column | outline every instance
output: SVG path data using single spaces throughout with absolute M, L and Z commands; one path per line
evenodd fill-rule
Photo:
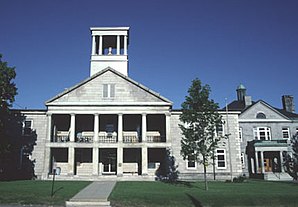
M 118 142 L 122 142 L 123 140 L 123 114 L 118 114 Z
M 99 151 L 98 147 L 95 147 L 93 148 L 92 157 L 93 173 L 93 175 L 97 176 L 99 173 Z
M 75 114 L 71 114 L 71 118 L 70 129 L 70 142 L 75 142 Z
M 171 141 L 170 138 L 170 120 L 171 116 L 169 115 L 171 115 L 169 111 L 168 113 L 164 114 L 166 115 L 166 124 L 165 122 L 166 126 L 166 141 L 167 143 Z
M 96 53 L 96 36 L 94 35 L 92 35 L 92 55 L 95 55 Z
M 47 179 L 49 174 L 50 172 L 51 174 L 51 168 L 50 170 L 51 162 L 51 156 L 50 158 L 51 151 L 50 153 L 51 149 L 51 148 L 46 146 L 45 148 L 44 159 L 44 164 L 42 176 L 42 179 Z
M 146 137 L 147 133 L 147 122 L 146 113 L 143 113 L 142 116 L 142 142 L 146 142 L 147 140 L 147 135 Z
M 117 55 L 120 55 L 120 35 L 117 35 Z
M 123 148 L 118 146 L 117 151 L 117 176 L 123 176 Z
M 127 56 L 127 37 L 125 34 L 124 39 L 124 52 L 123 50 L 125 56 L 126 54 Z
M 281 172 L 284 173 L 283 160 L 283 153 L 284 152 L 280 151 L 280 164 Z
M 253 158 L 251 158 L 250 161 L 251 169 L 251 173 L 256 174 L 254 173 L 258 173 L 255 171 L 255 167 Z
M 142 147 L 142 175 L 148 175 L 148 148 L 146 147 Z
M 68 150 L 68 175 L 74 175 L 74 168 L 76 167 L 75 164 L 75 148 L 73 147 L 69 147 Z
M 103 47 L 103 43 L 102 45 L 103 40 L 103 36 L 101 34 L 99 37 L 99 55 L 102 55 L 103 51 L 102 52 Z
M 263 175 L 265 173 L 264 166 L 264 153 L 265 152 L 261 151 L 261 171 Z
M 98 138 L 99 140 L 98 134 L 99 136 L 99 114 L 95 113 L 97 114 L 94 114 L 94 135 L 93 142 L 95 143 L 99 141 Z
M 255 158 L 256 168 L 255 171 L 257 175 L 259 167 L 258 156 L 258 151 L 255 151 Z
M 48 125 L 47 134 L 47 141 L 50 142 L 51 142 L 52 135 L 51 137 L 52 133 L 51 134 L 52 130 L 52 114 L 47 114 L 47 125 L 48 123 L 47 127 Z

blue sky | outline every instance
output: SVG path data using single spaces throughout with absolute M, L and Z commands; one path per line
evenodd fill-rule
M 236 98 L 236 87 L 241 83 L 247 87 L 247 94 L 252 96 L 253 100 L 262 99 L 276 107 L 281 107 L 281 96 L 285 94 L 293 95 L 298 105 L 297 77 L 298 77 L 298 0 L 212 0 L 208 1 L 194 0 L 152 0 L 148 1 L 132 0 L 107 1 L 99 0 L 73 0 L 69 1 L 53 0 L 49 1 L 33 0 L 0 0 L 0 51 L 3 55 L 3 60 L 16 67 L 17 77 L 15 81 L 18 87 L 15 108 L 41 109 L 45 108 L 44 103 L 62 91 L 80 82 L 89 76 L 89 68 L 91 49 L 91 42 L 90 27 L 111 26 L 130 26 L 129 65 L 129 76 L 174 102 L 174 108 L 178 109 L 184 100 L 192 80 L 197 77 L 205 84 L 209 84 L 212 90 L 211 97 L 223 107 L 227 97 L 228 103 Z

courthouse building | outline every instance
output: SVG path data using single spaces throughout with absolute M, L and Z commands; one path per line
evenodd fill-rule
M 79 179 L 83 180 L 110 179 L 144 179 L 153 180 L 158 170 L 165 162 L 167 155 L 175 157 L 180 179 L 192 179 L 202 177 L 204 168 L 191 160 L 184 160 L 180 154 L 180 144 L 182 135 L 178 125 L 181 110 L 173 110 L 171 101 L 130 78 L 128 70 L 129 27 L 96 27 L 91 29 L 92 43 L 90 69 L 90 77 L 46 101 L 46 110 L 24 110 L 20 112 L 26 116 L 25 126 L 36 130 L 37 140 L 31 158 L 35 163 L 35 174 L 40 179 L 50 179 L 53 167 L 57 170 L 57 179 Z M 240 111 L 225 111 L 218 111 L 222 114 L 223 124 L 217 131 L 218 135 L 229 134 L 229 140 L 225 140 L 216 151 L 215 174 L 218 179 L 228 179 L 242 174 L 241 151 L 241 141 L 239 135 L 239 123 L 238 118 Z M 208 176 L 213 177 L 213 165 L 208 165 Z

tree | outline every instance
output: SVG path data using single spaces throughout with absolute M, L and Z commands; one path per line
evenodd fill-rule
M 291 141 L 292 153 L 292 157 L 289 153 L 285 153 L 283 154 L 284 160 L 283 166 L 285 167 L 285 171 L 292 177 L 293 177 L 293 179 L 297 181 L 298 179 L 298 133 L 292 137 Z
M 11 107 L 15 99 L 15 95 L 17 94 L 17 89 L 15 84 L 12 80 L 16 77 L 15 68 L 13 67 L 9 67 L 7 63 L 8 62 L 4 62 L 1 60 L 2 56 L 0 53 L 0 155 L 8 150 L 9 146 L 8 134 L 7 129 L 9 124 L 10 118 L 10 114 L 9 107 Z
M 206 168 L 209 163 L 215 157 L 214 152 L 218 145 L 218 144 L 222 137 L 218 136 L 215 136 L 215 132 L 216 126 L 221 125 L 221 117 L 218 112 L 219 105 L 209 98 L 211 90 L 209 85 L 202 86 L 200 79 L 194 79 L 191 86 L 188 91 L 189 96 L 186 96 L 185 100 L 182 104 L 182 113 L 180 116 L 180 120 L 183 124 L 178 125 L 182 131 L 183 136 L 181 142 L 181 154 L 183 157 L 183 159 L 189 159 L 189 156 L 194 161 L 200 164 L 203 164 L 204 170 L 205 190 L 208 190 Z

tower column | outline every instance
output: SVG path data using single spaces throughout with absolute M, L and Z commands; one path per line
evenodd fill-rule
M 126 54 L 127 56 L 127 35 L 124 35 L 124 52 L 123 50 L 125 56 Z
M 99 37 L 99 55 L 102 55 L 103 51 L 102 52 L 103 44 L 103 37 L 101 34 Z
M 117 35 L 117 53 L 115 54 L 120 55 L 120 35 Z
M 92 35 L 92 55 L 95 55 L 96 53 L 96 36 L 94 35 Z

